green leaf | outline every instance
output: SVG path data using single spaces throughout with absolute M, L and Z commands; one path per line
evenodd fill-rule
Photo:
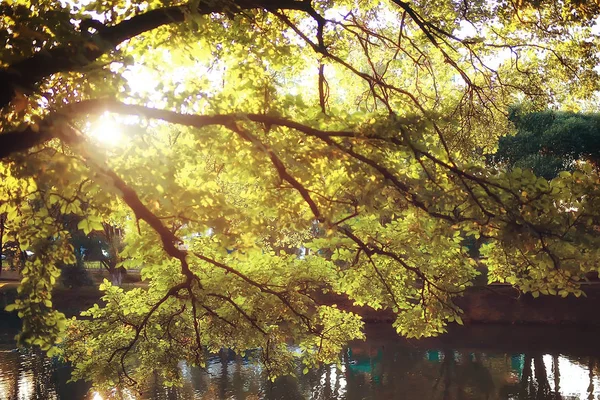
M 17 306 L 16 304 L 10 304 L 6 306 L 5 309 L 6 312 L 11 312 L 15 310 L 16 310 Z

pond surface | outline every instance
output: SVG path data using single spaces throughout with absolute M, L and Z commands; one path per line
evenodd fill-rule
M 142 396 L 122 392 L 124 398 L 141 399 L 366 399 L 490 399 L 600 399 L 600 330 L 579 328 L 480 326 L 453 329 L 443 337 L 421 341 L 400 339 L 386 326 L 368 327 L 368 341 L 352 343 L 342 356 L 341 367 L 324 366 L 305 375 L 298 369 L 298 378 L 284 377 L 273 383 L 266 380 L 260 367 L 226 350 L 211 358 L 205 371 L 180 364 L 185 381 L 183 388 L 169 389 L 150 383 Z M 55 360 L 50 360 L 31 350 L 16 350 L 11 340 L 14 330 L 0 326 L 0 400 L 59 399 L 82 399 L 99 400 L 108 398 L 107 393 L 97 393 L 90 390 L 90 385 L 84 382 L 68 383 L 70 367 Z

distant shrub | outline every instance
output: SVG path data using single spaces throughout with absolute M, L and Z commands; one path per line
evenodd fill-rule
M 95 285 L 90 274 L 86 269 L 81 266 L 77 265 L 66 265 L 61 268 L 61 273 L 60 282 L 66 287 L 91 286 Z

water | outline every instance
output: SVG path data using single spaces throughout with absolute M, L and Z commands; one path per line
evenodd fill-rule
M 354 343 L 343 353 L 341 367 L 324 366 L 305 375 L 298 368 L 298 378 L 284 377 L 273 383 L 266 380 L 260 367 L 226 350 L 210 358 L 205 371 L 180 364 L 185 383 L 182 388 L 168 389 L 149 382 L 148 387 L 141 396 L 123 392 L 124 397 L 139 399 L 294 399 L 441 399 L 455 400 L 482 399 L 600 399 L 600 330 L 577 328 L 479 326 L 454 329 L 444 337 L 420 341 L 399 339 L 384 326 L 369 327 L 367 341 Z M 85 382 L 68 383 L 70 368 L 31 350 L 16 350 L 8 338 L 15 332 L 0 328 L 0 400 L 59 399 L 80 399 L 99 400 L 108 398 L 107 393 L 94 393 Z

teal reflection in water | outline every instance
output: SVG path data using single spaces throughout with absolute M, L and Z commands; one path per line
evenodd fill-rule
M 307 399 L 379 399 L 431 399 L 435 400 L 524 399 L 548 400 L 565 399 L 600 399 L 600 362 L 596 348 L 590 348 L 588 354 L 583 354 L 580 346 L 573 354 L 560 347 L 555 351 L 546 346 L 530 345 L 531 350 L 522 352 L 500 350 L 478 342 L 471 345 L 462 340 L 459 347 L 456 343 L 441 341 L 420 342 L 394 339 L 372 338 L 365 342 L 354 343 L 342 354 L 340 366 L 323 366 L 303 376 L 302 367 L 298 366 L 297 377 L 283 377 L 272 383 L 267 380 L 261 368 L 248 359 L 225 350 L 210 357 L 205 371 L 181 363 L 180 368 L 185 384 L 180 388 L 165 388 L 154 382 L 149 382 L 142 395 L 125 392 L 120 393 L 121 397 L 135 399 L 280 399 L 284 400 Z M 61 399 L 76 399 L 105 400 L 112 394 L 89 392 L 89 385 L 81 382 L 66 384 L 70 371 L 68 366 L 46 359 L 39 352 L 13 349 L 11 345 L 5 344 L 0 349 L 0 400 Z

